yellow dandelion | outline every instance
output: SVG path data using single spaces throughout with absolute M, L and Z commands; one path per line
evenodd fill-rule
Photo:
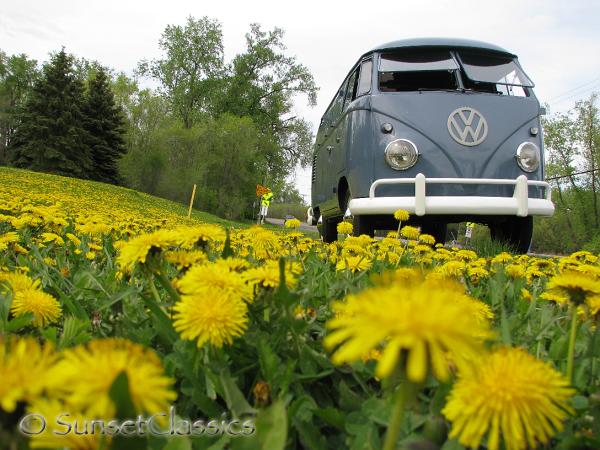
M 405 222 L 408 220 L 409 220 L 410 215 L 408 211 L 401 209 L 399 209 L 394 212 L 394 218 L 399 221 L 401 222 Z
M 600 315 L 600 296 L 591 296 L 587 298 L 586 299 L 586 303 L 590 314 L 596 321 Z
M 40 283 L 40 279 L 34 280 L 30 278 L 30 277 L 23 273 L 17 272 L 0 273 L 0 282 L 5 282 L 10 288 L 14 294 L 20 291 L 30 289 L 35 289 L 39 287 Z M 0 289 L 1 291 L 1 284 Z
M 403 226 L 400 232 L 401 236 L 407 239 L 416 240 L 419 238 L 420 232 L 418 228 L 411 226 Z
M 353 225 L 352 223 L 345 221 L 341 221 L 337 226 L 337 230 L 338 234 L 352 235 L 353 231 Z
M 461 444 L 473 449 L 478 448 L 485 435 L 488 434 L 487 445 L 488 450 L 499 450 L 501 435 L 507 450 L 523 450 L 527 448 L 536 448 L 539 443 L 546 444 L 555 432 L 563 429 L 563 422 L 571 410 L 569 400 L 575 393 L 564 376 L 555 370 L 547 363 L 536 359 L 523 350 L 514 348 L 503 348 L 482 359 L 474 370 L 460 373 L 442 412 L 446 418 L 453 423 L 449 438 L 457 438 Z
M 192 266 L 182 278 L 176 281 L 176 286 L 181 293 L 186 294 L 204 295 L 208 297 L 214 296 L 221 297 L 228 297 L 248 301 L 252 301 L 253 297 L 253 292 L 252 287 L 247 284 L 245 278 L 239 273 L 231 270 L 226 263 L 217 262 Z
M 58 234 L 47 232 L 45 232 L 40 235 L 44 243 L 52 242 L 58 245 L 64 245 L 64 241 L 61 236 L 57 235 Z
M 435 239 L 432 235 L 426 234 L 421 234 L 419 237 L 419 241 L 427 245 L 434 245 L 435 243 Z
M 297 219 L 293 218 L 295 219 L 289 219 L 285 221 L 284 225 L 286 228 L 295 229 L 300 227 L 301 223 L 301 221 Z
M 370 268 L 372 264 L 371 260 L 363 256 L 357 255 L 359 256 L 348 256 L 338 261 L 336 265 L 336 270 L 339 271 L 348 270 L 352 272 L 362 271 L 366 270 Z
M 522 265 L 518 264 L 510 264 L 506 266 L 505 267 L 505 273 L 510 277 L 514 279 L 521 278 L 525 277 L 526 273 L 525 269 Z
M 190 249 L 196 246 L 204 247 L 209 244 L 214 244 L 224 242 L 226 238 L 226 234 L 224 229 L 221 226 L 209 224 L 202 224 L 191 227 L 187 226 L 175 228 L 173 231 L 174 234 L 179 236 L 182 248 Z
M 89 417 L 98 418 L 113 418 L 116 412 L 110 396 L 110 390 L 117 376 L 123 371 L 127 374 L 130 394 L 136 413 L 154 414 L 167 411 L 170 404 L 177 397 L 172 388 L 173 380 L 166 376 L 160 359 L 153 350 L 124 339 L 109 338 L 94 340 L 85 345 L 81 345 L 64 351 L 62 359 L 48 375 L 52 393 L 65 400 L 67 404 Z
M 15 232 L 9 232 L 2 235 L 0 235 L 0 251 L 4 251 L 8 248 L 8 244 L 13 244 L 18 242 L 19 241 L 19 237 L 17 233 Z
M 569 299 L 567 295 L 559 293 L 553 292 L 544 292 L 540 294 L 538 298 L 544 300 L 548 301 L 552 301 L 559 304 L 564 304 L 568 303 Z
M 572 258 L 585 263 L 592 264 L 596 263 L 598 260 L 598 256 L 588 251 L 587 251 L 581 250 L 583 251 L 578 251 L 570 255 L 570 258 Z
M 260 266 L 246 270 L 242 275 L 242 278 L 248 282 L 251 286 L 258 286 L 269 289 L 273 289 L 279 286 L 280 282 L 280 270 L 278 261 L 268 261 Z M 295 285 L 297 280 L 294 274 L 289 269 L 289 267 L 286 263 L 285 272 L 285 276 L 286 286 L 291 287 Z
M 573 303 L 578 305 L 583 303 L 586 297 L 594 295 L 600 295 L 600 281 L 582 273 L 575 271 L 569 271 L 554 276 L 549 281 L 546 286 L 547 291 L 568 297 Z
M 463 261 L 456 260 L 452 260 L 446 262 L 442 265 L 435 268 L 434 271 L 445 277 L 451 277 L 460 278 L 463 276 L 467 266 Z
M 57 359 L 55 352 L 50 344 L 40 345 L 34 338 L 20 338 L 14 337 L 9 340 L 0 337 L 0 385 L 0 408 L 9 413 L 14 411 L 18 402 L 31 402 L 35 400 L 42 394 L 46 387 L 46 375 Z
M 245 236 L 247 237 L 249 244 L 252 248 L 254 258 L 258 260 L 262 260 L 270 258 L 275 258 L 281 253 L 281 247 L 278 235 L 261 227 L 250 227 L 246 232 Z
M 526 288 L 522 288 L 521 291 L 521 298 L 524 300 L 528 301 L 532 301 L 533 298 L 530 292 Z
M 165 259 L 172 264 L 179 270 L 183 270 L 188 268 L 193 265 L 197 264 L 201 264 L 205 263 L 208 259 L 206 253 L 200 250 L 193 250 L 189 251 L 183 250 L 165 251 Z
M 52 418 L 43 431 L 30 437 L 30 447 L 33 449 L 57 449 L 55 448 L 74 450 L 97 450 L 102 447 L 102 439 L 108 445 L 111 441 L 111 437 L 107 435 L 102 436 L 100 425 L 96 425 L 93 434 L 90 418 L 84 417 L 82 413 L 73 411 L 72 407 L 66 405 L 58 399 L 51 399 L 39 398 L 27 408 L 27 413 L 37 415 L 31 417 L 27 425 L 32 432 L 36 432 L 42 429 L 42 424 L 38 417 Z M 66 412 L 68 411 L 69 416 L 63 418 L 66 423 L 73 424 L 77 421 L 77 429 L 80 433 L 71 432 L 66 434 L 62 434 L 66 430 L 65 426 L 55 424 L 55 418 L 59 417 Z M 87 434 L 82 433 L 87 429 Z
M 71 233 L 66 233 L 65 235 L 69 241 L 71 241 L 75 246 L 79 246 L 81 244 L 81 240 L 78 237 Z
M 327 349 L 336 349 L 332 357 L 334 364 L 350 363 L 367 355 L 370 350 L 382 347 L 382 356 L 376 367 L 376 377 L 383 378 L 389 376 L 397 364 L 403 351 L 407 354 L 407 374 L 409 381 L 420 382 L 424 380 L 430 367 L 438 379 L 447 380 L 449 376 L 448 352 L 456 365 L 460 367 L 469 360 L 477 357 L 483 350 L 483 340 L 491 335 L 489 324 L 476 318 L 472 307 L 467 305 L 469 299 L 465 294 L 434 283 L 424 283 L 412 286 L 391 285 L 367 289 L 357 294 L 351 294 L 343 301 L 334 302 L 332 306 L 336 316 L 326 324 L 331 331 L 324 342 Z
M 62 308 L 59 302 L 52 296 L 38 289 L 26 289 L 15 292 L 10 311 L 16 317 L 31 313 L 33 316 L 33 324 L 39 327 L 43 327 L 47 324 L 57 322 L 62 314 Z
M 117 258 L 117 262 L 123 271 L 127 273 L 131 272 L 137 263 L 145 264 L 149 254 L 153 252 L 159 252 L 179 243 L 181 238 L 175 233 L 164 230 L 140 235 L 127 241 L 120 245 L 120 251 Z
M 491 262 L 494 264 L 498 263 L 499 264 L 503 264 L 509 262 L 513 260 L 513 256 L 509 253 L 505 252 L 502 252 L 494 257 Z
M 460 260 L 467 262 L 469 262 L 474 261 L 478 259 L 478 257 L 477 253 L 471 250 L 468 250 L 462 249 L 457 252 L 456 251 L 455 257 Z
M 481 267 L 477 266 L 468 266 L 467 269 L 467 275 L 471 281 L 472 282 L 476 284 L 480 282 L 480 281 L 489 277 L 489 272 L 485 269 Z
M 180 301 L 174 306 L 174 327 L 180 334 L 182 339 L 197 341 L 197 346 L 201 347 L 207 342 L 213 346 L 219 348 L 226 344 L 230 345 L 235 337 L 242 336 L 248 326 L 247 305 L 242 299 L 226 295 L 216 295 L 194 294 L 182 296 Z

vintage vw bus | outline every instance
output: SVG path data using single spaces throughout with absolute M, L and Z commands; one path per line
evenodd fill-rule
M 375 229 L 394 229 L 397 225 L 393 218 L 394 210 L 405 209 L 411 213 L 413 223 L 440 241 L 445 239 L 447 223 L 469 221 L 489 225 L 493 238 L 506 240 L 524 253 L 532 240 L 532 216 L 551 216 L 554 211 L 548 183 L 544 182 L 543 149 L 539 116 L 544 112 L 533 92 L 533 83 L 524 72 L 515 55 L 495 45 L 469 40 L 429 38 L 397 41 L 380 46 L 364 54 L 350 71 L 323 116 L 316 139 L 312 171 L 312 199 L 308 222 L 321 224 L 321 234 L 326 243 L 337 239 L 336 226 L 346 213 L 353 216 L 355 233 L 373 235 Z

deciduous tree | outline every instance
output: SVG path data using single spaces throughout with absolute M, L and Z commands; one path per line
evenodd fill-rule
M 138 73 L 155 79 L 160 82 L 160 91 L 169 100 L 173 113 L 182 120 L 185 127 L 189 128 L 204 114 L 208 114 L 212 109 L 217 88 L 222 78 L 223 64 L 223 49 L 221 25 L 218 21 L 204 17 L 197 19 L 189 16 L 185 26 L 168 25 L 162 35 L 159 44 L 163 54 L 162 58 L 149 61 L 143 60 L 138 65 Z

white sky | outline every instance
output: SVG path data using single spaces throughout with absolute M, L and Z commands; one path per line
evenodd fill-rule
M 361 54 L 379 44 L 399 39 L 428 36 L 470 38 L 494 43 L 518 55 L 526 73 L 536 82 L 536 93 L 541 102 L 550 102 L 552 111 L 566 110 L 579 100 L 600 89 L 600 2 L 596 0 L 402 0 L 375 2 L 308 0 L 300 2 L 270 1 L 205 1 L 105 0 L 101 2 L 24 0 L 4 1 L 0 18 L 0 48 L 8 54 L 23 53 L 40 61 L 46 61 L 49 53 L 65 46 L 67 51 L 78 56 L 96 60 L 116 70 L 131 73 L 139 60 L 158 57 L 158 39 L 167 24 L 184 24 L 187 16 L 217 18 L 223 25 L 226 60 L 245 49 L 245 36 L 250 23 L 257 22 L 267 29 L 277 26 L 286 30 L 284 40 L 289 52 L 309 68 L 320 88 L 317 107 L 309 108 L 305 97 L 296 100 L 297 112 L 312 123 L 315 131 L 321 116 L 346 73 Z M 310 195 L 309 171 L 298 171 L 296 183 L 302 194 Z

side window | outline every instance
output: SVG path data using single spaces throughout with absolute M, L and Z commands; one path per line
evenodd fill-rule
M 346 88 L 346 93 L 344 101 L 343 109 L 345 110 L 348 105 L 356 98 L 356 93 L 358 78 L 358 73 L 359 69 L 357 67 L 350 76 L 347 81 Z
M 333 125 L 340 117 L 343 109 L 343 105 L 345 96 L 344 94 L 345 90 L 345 84 L 343 84 L 332 103 L 326 115 L 329 125 Z
M 369 93 L 371 88 L 372 74 L 372 61 L 371 59 L 363 61 L 361 65 L 360 74 L 356 97 Z

